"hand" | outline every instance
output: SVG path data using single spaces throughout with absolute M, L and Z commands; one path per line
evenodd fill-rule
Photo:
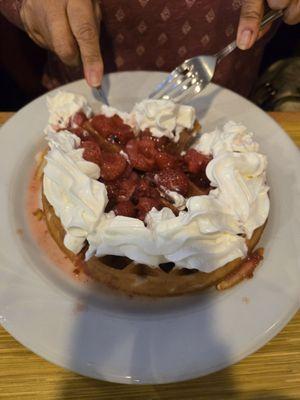
M 241 12 L 237 35 L 237 44 L 240 49 L 245 50 L 250 48 L 260 36 L 266 32 L 269 28 L 265 28 L 261 33 L 259 30 L 260 23 L 264 13 L 264 0 L 244 0 L 242 4 Z M 288 24 L 297 24 L 300 20 L 300 0 L 267 0 L 268 5 L 271 9 L 276 10 L 285 9 L 283 19 Z
M 103 74 L 103 63 L 100 51 L 99 40 L 99 30 L 101 15 L 99 1 L 95 0 L 24 0 L 21 10 L 21 16 L 25 29 L 30 37 L 39 45 L 55 52 L 64 63 L 70 66 L 78 65 L 81 59 L 83 65 L 85 78 L 90 86 L 99 86 L 101 82 Z

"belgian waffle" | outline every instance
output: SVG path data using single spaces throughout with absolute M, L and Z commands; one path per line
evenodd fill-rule
M 55 214 L 53 208 L 49 203 L 43 194 L 42 198 L 44 214 L 48 229 L 52 237 L 60 248 L 69 258 L 76 265 L 81 264 L 85 272 L 95 280 L 111 288 L 130 294 L 157 297 L 174 296 L 199 291 L 221 283 L 228 277 L 230 277 L 239 272 L 246 260 L 238 259 L 232 261 L 210 273 L 201 272 L 197 270 L 181 269 L 172 269 L 168 271 L 169 266 L 167 264 L 154 267 L 138 264 L 124 257 L 112 256 L 100 257 L 102 258 L 93 257 L 87 261 L 83 261 L 86 249 L 83 249 L 79 255 L 76 255 L 67 249 L 63 243 L 65 232 L 61 224 L 60 220 Z M 253 234 L 247 242 L 249 256 L 259 241 L 265 226 L 260 226 Z
M 231 286 L 246 277 L 250 277 L 255 267 L 262 257 L 262 251 L 251 254 L 263 233 L 264 225 L 255 230 L 250 240 L 246 241 L 249 256 L 245 259 L 238 258 L 217 269 L 210 273 L 206 273 L 185 268 L 177 269 L 172 262 L 153 266 L 149 266 L 136 263 L 125 257 L 113 256 L 93 257 L 85 261 L 86 246 L 77 256 L 64 246 L 65 231 L 60 220 L 56 215 L 53 208 L 43 193 L 42 198 L 44 215 L 49 232 L 57 244 L 73 263 L 81 265 L 85 272 L 97 281 L 111 288 L 130 294 L 158 297 L 180 295 L 202 290 L 215 285 L 220 289 Z M 169 143 L 168 153 L 180 154 L 189 148 L 195 135 L 200 129 L 200 125 L 197 120 L 192 131 L 185 130 L 181 134 L 179 144 Z M 106 140 L 97 132 L 89 121 L 85 121 L 82 126 L 89 134 L 95 137 L 101 148 L 112 153 L 121 151 L 119 145 Z M 188 197 L 208 194 L 208 189 L 199 187 L 189 179 L 189 186 Z M 164 199 L 165 205 L 174 211 L 174 206 Z M 41 175 L 42 166 L 40 166 L 38 175 Z

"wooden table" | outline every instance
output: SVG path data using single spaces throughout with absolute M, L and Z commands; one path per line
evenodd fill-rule
M 51 400 L 81 399 L 94 400 L 157 400 L 162 399 L 175 400 L 221 400 L 225 399 L 256 400 L 266 399 L 275 400 L 300 400 L 300 310 L 280 334 L 260 350 L 239 363 L 224 370 L 205 377 L 181 383 L 164 385 L 148 386 L 132 386 L 108 383 L 83 377 L 55 366 L 37 356 L 15 341 L 4 329 L 0 328 L 0 399 L 23 400 Z M 296 143 L 300 147 L 300 113 L 271 113 L 270 115 L 281 125 Z M 0 113 L 0 124 L 4 122 L 12 113 Z

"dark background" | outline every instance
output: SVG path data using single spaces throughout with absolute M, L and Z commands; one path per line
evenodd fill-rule
M 4 17 L 0 15 L 0 111 L 15 111 L 45 91 L 41 83 L 44 65 L 47 58 L 47 52 L 37 46 L 28 38 L 26 34 L 8 22 Z M 300 56 L 300 24 L 293 26 L 282 24 L 273 38 L 267 46 L 262 62 L 260 71 L 260 75 L 273 63 L 278 60 L 296 56 Z

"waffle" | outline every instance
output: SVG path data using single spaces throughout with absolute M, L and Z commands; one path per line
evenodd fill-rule
M 173 263 L 167 263 L 155 266 L 149 266 L 136 263 L 125 257 L 108 255 L 104 257 L 93 257 L 85 261 L 86 246 L 77 256 L 64 246 L 65 231 L 59 219 L 44 194 L 42 194 L 42 200 L 44 215 L 49 232 L 59 247 L 76 266 L 80 265 L 86 274 L 107 287 L 133 295 L 137 295 L 157 297 L 176 296 L 203 290 L 215 285 L 219 288 L 226 288 L 251 275 L 257 263 L 246 273 L 242 272 L 247 260 L 239 258 L 232 261 L 210 273 L 184 268 L 179 269 L 175 268 Z M 179 144 L 169 143 L 168 152 L 176 154 L 180 154 L 189 148 L 196 134 L 200 129 L 200 125 L 197 120 L 192 131 L 186 130 L 181 133 Z M 96 137 L 101 147 L 111 152 L 119 152 L 120 148 L 104 139 L 94 130 L 89 121 L 86 121 L 83 128 Z M 250 257 L 262 234 L 264 225 L 255 230 L 250 240 L 246 241 Z M 188 197 L 207 194 L 210 189 L 200 188 L 190 181 Z M 178 210 L 165 200 L 164 200 L 169 208 L 177 215 Z M 38 169 L 40 177 L 43 160 L 41 160 Z M 262 258 L 259 252 L 258 261 Z M 228 282 L 225 280 L 229 277 Z
M 217 269 L 210 273 L 201 272 L 197 270 L 181 269 L 173 269 L 169 272 L 166 265 L 166 270 L 159 266 L 153 267 L 135 263 L 124 257 L 115 256 L 93 257 L 87 261 L 84 261 L 84 256 L 86 249 L 82 250 L 78 256 L 67 249 L 63 243 L 65 232 L 61 224 L 60 219 L 56 216 L 53 208 L 49 203 L 44 195 L 42 195 L 42 201 L 44 214 L 48 229 L 52 237 L 60 248 L 75 265 L 80 264 L 87 275 L 108 287 L 130 294 L 157 297 L 174 296 L 199 291 L 215 285 L 221 282 L 229 275 L 238 270 L 243 263 L 242 259 L 236 259 Z M 262 234 L 264 227 L 263 225 L 255 230 L 250 240 L 247 241 L 248 253 L 251 254 Z

